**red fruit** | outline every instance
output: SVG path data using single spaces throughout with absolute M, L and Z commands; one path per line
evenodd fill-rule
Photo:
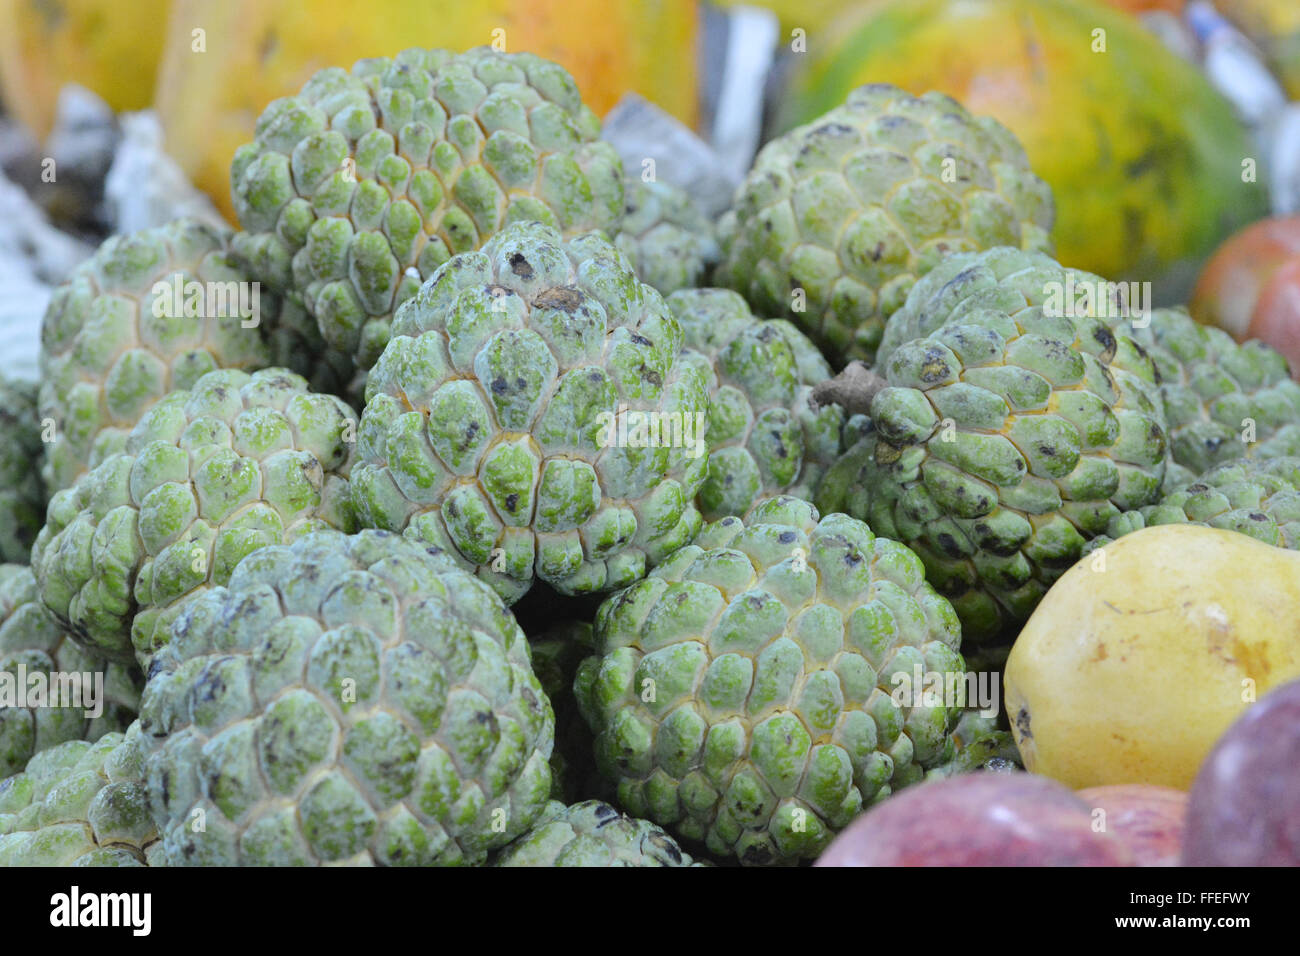
M 1218 741 L 1200 769 L 1190 792 L 1183 856 L 1184 866 L 1300 866 L 1300 681 L 1294 681 L 1268 692 L 1247 710 Z
M 1189 307 L 1193 316 L 1199 321 L 1222 328 L 1237 340 L 1260 339 L 1281 352 L 1291 364 L 1293 377 L 1300 376 L 1300 216 L 1262 220 L 1238 232 L 1221 245 L 1206 265 L 1199 279 Z
M 1186 819 L 1187 793 L 1173 788 L 1144 784 L 1095 786 L 1078 791 L 1078 796 L 1094 810 L 1103 810 L 1106 828 L 1127 845 L 1132 852 L 1138 866 L 1175 866 L 1179 862 Z
M 1129 847 L 1111 833 L 1094 831 L 1090 807 L 1066 787 L 1049 779 L 1025 773 L 977 772 L 911 786 L 857 818 L 830 845 L 817 862 L 816 866 L 1132 866 L 1135 861 Z

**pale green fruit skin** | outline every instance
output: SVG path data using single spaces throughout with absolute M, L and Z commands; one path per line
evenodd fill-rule
M 0 866 L 156 866 L 158 838 L 143 780 L 142 748 L 138 723 L 134 723 L 123 733 L 110 733 L 94 741 L 67 741 L 33 756 L 24 772 L 0 781 Z
M 650 822 L 629 817 L 603 801 L 590 800 L 569 806 L 553 800 L 531 831 L 505 849 L 493 862 L 499 867 L 655 867 L 700 866 L 664 830 Z
M 717 261 L 720 255 L 713 224 L 696 208 L 687 192 L 670 184 L 636 178 L 626 182 L 625 214 L 614 240 L 619 249 L 627 256 L 640 279 L 666 296 L 679 290 L 701 286 L 709 270 Z
M 844 414 L 838 405 L 815 408 L 811 400 L 813 387 L 830 377 L 830 369 L 813 344 L 788 321 L 756 319 L 739 293 L 723 289 L 696 289 L 676 291 L 667 301 L 684 332 L 684 360 L 699 366 L 709 387 L 709 461 L 705 479 L 695 501 L 706 521 L 730 515 L 743 516 L 759 499 L 784 492 L 810 499 L 821 477 L 837 456 Z
M 1166 524 L 1198 524 L 1243 533 L 1264 543 L 1292 550 L 1300 550 L 1300 457 L 1284 456 L 1275 458 L 1245 458 L 1216 466 L 1195 479 L 1164 495 L 1159 502 L 1117 516 L 1111 520 L 1106 535 L 1094 539 L 1089 546 L 1090 551 L 1109 544 L 1113 539 L 1145 527 Z
M 889 383 L 871 400 L 871 429 L 826 473 L 815 499 L 822 510 L 844 510 L 918 552 L 931 582 L 956 607 L 967 642 L 989 642 L 1028 617 L 1049 586 L 1082 555 L 1089 539 L 1104 533 L 1114 515 L 1157 501 L 1164 477 L 1167 451 L 1166 425 L 1152 360 L 1127 336 L 1110 328 L 1109 320 L 1059 309 L 1049 297 L 1072 281 L 1086 284 L 1096 277 L 1063 268 L 1043 255 L 1000 249 L 950 259 L 915 286 L 906 306 L 890 320 L 924 336 L 901 341 L 875 370 Z
M 29 560 L 31 546 L 42 524 L 46 501 L 46 492 L 39 465 L 45 456 L 37 403 L 37 384 L 10 380 L 0 377 L 0 561 L 24 563 Z
M 69 740 L 96 741 L 107 733 L 123 731 L 135 717 L 144 678 L 137 665 L 110 662 L 78 645 L 39 600 L 35 579 L 29 566 L 0 564 L 0 672 L 16 682 L 21 666 L 27 675 L 77 674 L 94 681 L 93 674 L 103 674 L 103 710 L 99 717 L 86 716 L 87 707 L 59 707 L 47 706 L 10 707 L 0 704 L 0 779 L 21 771 L 34 754 Z
M 923 565 L 906 547 L 876 536 L 862 523 L 842 514 L 819 519 L 814 506 L 790 496 L 762 502 L 745 521 L 732 517 L 714 523 L 644 580 L 610 598 L 600 607 L 595 628 L 596 653 L 580 666 L 574 689 L 585 718 L 597 733 L 597 765 L 617 785 L 618 803 L 626 812 L 656 822 L 680 838 L 704 842 L 712 853 L 755 865 L 788 864 L 815 857 L 857 813 L 955 755 L 949 732 L 964 702 L 964 682 L 955 701 L 893 702 L 894 676 L 922 672 L 961 675 L 960 632 L 954 609 L 925 582 Z
M 714 281 L 741 292 L 760 315 L 790 318 L 814 339 L 837 368 L 853 358 L 872 362 L 887 318 L 902 305 L 912 285 L 947 255 L 1004 246 L 1049 251 L 1053 206 L 1050 188 L 1030 171 L 1024 150 L 1011 132 L 990 118 L 971 116 L 957 101 L 936 92 L 917 98 L 891 86 L 876 83 L 853 90 L 845 103 L 812 123 L 789 132 L 764 145 L 718 228 L 723 253 Z M 796 303 L 794 290 L 804 291 L 807 303 Z
M 1182 308 L 1154 310 L 1149 316 L 1119 326 L 1151 355 L 1160 379 L 1160 390 L 1168 423 L 1171 461 L 1165 480 L 1166 490 L 1182 487 L 1209 469 L 1244 457 L 1273 458 L 1300 454 L 1300 384 L 1292 379 L 1285 357 L 1261 341 L 1236 342 L 1223 330 L 1195 322 Z
M 700 371 L 679 359 L 682 331 L 658 293 L 638 280 L 617 249 L 598 233 L 567 241 L 539 222 L 509 225 L 478 251 L 458 255 L 442 267 L 394 317 L 393 337 L 369 376 L 353 477 L 354 498 L 362 525 L 400 532 L 453 553 L 513 603 L 539 578 L 566 595 L 607 591 L 632 582 L 694 535 L 701 521 L 693 502 L 707 466 L 707 390 Z M 631 425 L 661 426 L 638 434 Z
M 348 479 L 355 447 L 356 415 L 341 399 L 308 391 L 306 380 L 281 368 L 250 373 L 228 369 L 204 375 L 189 391 L 175 391 L 152 406 L 132 431 L 121 454 L 114 455 L 52 499 L 32 557 L 42 600 L 84 645 L 116 661 L 138 660 L 145 669 L 185 598 L 207 587 L 224 584 L 240 559 L 260 546 L 287 542 L 325 526 L 350 530 L 354 524 Z
M 451 560 L 392 534 L 368 530 L 352 536 L 330 531 L 257 551 L 239 564 L 227 588 L 214 588 L 188 603 L 156 661 L 141 707 L 141 725 L 151 745 L 145 762 L 152 804 L 170 860 L 177 865 L 475 865 L 528 830 L 547 804 L 554 725 L 550 706 L 530 668 L 527 641 L 513 617 L 489 587 L 459 569 Z M 207 824 L 201 833 L 191 826 L 196 810 Z
M 451 255 L 477 248 L 510 222 L 542 220 L 569 235 L 614 227 L 621 217 L 624 197 L 622 165 L 613 146 L 599 141 L 599 119 L 583 103 L 572 77 L 561 66 L 528 53 L 501 53 L 483 46 L 458 55 L 444 50 L 409 49 L 392 58 L 361 59 L 348 71 L 335 67 L 318 72 L 297 95 L 273 101 L 258 119 L 254 141 L 237 150 L 230 169 L 234 206 L 244 230 L 234 248 L 259 279 L 303 304 L 328 344 L 354 357 L 360 369 L 369 369 L 385 346 L 393 313 Z

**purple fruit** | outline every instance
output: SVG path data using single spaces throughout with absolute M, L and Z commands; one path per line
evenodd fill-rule
M 1094 831 L 1089 805 L 1057 781 L 1029 774 L 976 772 L 916 785 L 899 793 L 857 818 L 836 838 L 819 859 L 816 866 L 1133 866 L 1135 861 L 1128 845 L 1110 833 Z
M 1294 681 L 1266 693 L 1225 732 L 1201 766 L 1190 793 L 1182 864 L 1190 866 L 1300 866 L 1300 681 Z

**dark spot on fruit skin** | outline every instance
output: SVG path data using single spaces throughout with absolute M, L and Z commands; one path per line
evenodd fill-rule
M 789 544 L 795 542 L 797 535 L 792 531 L 782 531 L 778 537 L 778 541 L 783 544 Z
M 508 511 L 514 514 L 519 502 L 519 495 L 516 493 L 511 493 L 505 497 L 505 503 Z
M 1016 716 L 1016 727 L 1023 739 L 1032 739 L 1033 736 L 1030 727 L 1030 716 L 1028 710 L 1022 707 L 1018 712 Z
M 507 389 L 507 384 L 503 378 L 498 377 L 491 382 L 490 387 L 491 391 L 495 394 L 503 394 Z
M 525 280 L 530 280 L 534 277 L 535 273 L 531 265 L 527 260 L 522 253 L 516 252 L 509 257 L 509 264 L 513 274 Z
M 594 808 L 594 815 L 598 821 L 597 827 L 602 827 L 617 820 L 620 816 L 619 812 L 607 804 L 601 803 Z
M 962 556 L 961 550 L 952 535 L 946 532 L 941 532 L 935 539 L 937 546 L 949 557 L 954 558 L 958 558 Z
M 1093 338 L 1102 348 L 1102 354 L 1098 357 L 1103 361 L 1109 363 L 1114 357 L 1117 346 L 1116 339 L 1110 329 L 1103 325 L 1099 325 L 1094 328 Z
M 570 314 L 576 311 L 585 303 L 586 297 L 579 289 L 569 286 L 550 288 L 543 290 L 535 297 L 534 305 L 543 308 L 553 308 Z

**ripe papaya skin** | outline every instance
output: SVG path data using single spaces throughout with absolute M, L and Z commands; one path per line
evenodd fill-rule
M 0 97 L 9 113 L 23 123 L 39 141 L 48 135 L 54 122 L 59 91 L 65 83 L 77 83 L 95 92 L 115 110 L 138 110 L 150 106 L 158 63 L 161 56 L 168 0 L 0 0 Z
M 359 58 L 394 55 L 412 46 L 460 50 L 490 44 L 509 52 L 532 52 L 563 64 L 574 76 L 587 104 L 602 117 L 627 91 L 640 93 L 691 126 L 697 119 L 697 46 L 699 15 L 697 0 L 626 0 L 611 5 L 607 0 L 493 0 L 460 4 L 419 0 L 331 0 L 329 4 L 292 0 L 173 0 L 156 95 L 167 147 L 193 181 L 234 221 L 229 184 L 229 165 L 236 148 L 252 139 L 257 117 L 274 98 L 295 94 L 317 70 L 332 66 L 351 67 Z M 207 52 L 194 52 L 194 31 L 202 28 Z
M 849 91 L 864 82 L 891 82 L 918 94 L 934 88 L 953 95 L 974 113 L 992 115 L 1018 134 L 1035 171 L 1053 187 L 1058 206 L 1054 238 L 1060 262 L 1118 280 L 1151 281 L 1157 302 L 1185 302 L 1200 265 L 1219 242 L 1237 228 L 1268 213 L 1265 184 L 1243 182 L 1242 160 L 1258 158 L 1231 107 L 1193 66 L 1171 53 L 1130 15 L 1084 0 L 889 0 L 855 20 L 841 22 L 835 43 L 812 48 L 796 71 L 777 124 L 783 130 L 807 122 L 842 102 Z M 1102 36 L 1106 52 L 1092 52 Z

